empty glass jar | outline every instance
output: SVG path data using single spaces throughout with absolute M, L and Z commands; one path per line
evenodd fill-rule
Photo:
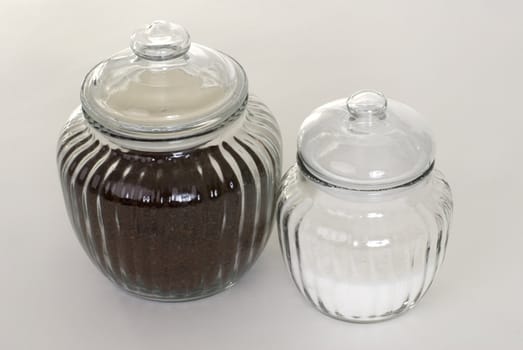
M 247 78 L 241 66 L 230 57 L 218 51 L 191 42 L 189 35 L 182 26 L 157 20 L 149 26 L 134 33 L 131 39 L 131 46 L 97 65 L 87 74 L 81 89 L 81 106 L 74 111 L 59 138 L 57 159 L 65 201 L 70 219 L 80 242 L 92 262 L 112 281 L 129 292 L 146 298 L 171 301 L 196 299 L 216 293 L 234 284 L 257 259 L 265 245 L 270 233 L 277 187 L 281 172 L 281 139 L 277 122 L 264 104 L 248 93 Z
M 422 117 L 409 107 L 399 102 L 385 99 L 382 94 L 372 91 L 361 91 L 349 98 L 334 101 L 318 108 L 305 120 L 299 133 L 297 163 L 284 176 L 278 203 L 278 227 L 282 253 L 294 281 L 300 292 L 321 312 L 342 320 L 358 322 L 380 321 L 397 315 L 415 306 L 430 286 L 444 258 L 453 206 L 450 188 L 441 172 L 434 168 L 434 146 L 430 131 Z

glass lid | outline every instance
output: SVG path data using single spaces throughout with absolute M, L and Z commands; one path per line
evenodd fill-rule
M 247 78 L 241 66 L 229 56 L 213 49 L 191 42 L 189 34 L 182 26 L 164 21 L 155 21 L 148 26 L 135 32 L 131 37 L 130 48 L 122 51 L 95 66 L 87 75 L 81 88 L 81 100 L 83 109 L 87 116 L 104 128 L 115 134 L 126 137 L 140 139 L 167 139 L 184 137 L 205 132 L 216 127 L 241 107 L 247 96 Z
M 333 101 L 318 108 L 305 120 L 301 127 L 298 138 L 298 160 L 302 167 L 320 180 L 333 186 L 356 190 L 383 190 L 408 184 L 432 169 L 435 151 L 430 129 L 422 116 L 405 104 L 389 99 L 379 92 L 365 90 L 356 93 L 350 97 Z

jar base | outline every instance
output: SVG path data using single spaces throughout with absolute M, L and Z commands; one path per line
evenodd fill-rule
M 324 315 L 337 320 L 347 322 L 349 323 L 366 324 L 383 322 L 397 317 L 402 315 L 413 308 L 418 304 L 416 303 L 412 304 L 404 305 L 397 309 L 386 313 L 385 314 L 367 317 L 353 316 L 347 316 L 335 314 L 332 314 L 324 310 L 317 308 L 313 305 L 314 308 Z
M 180 297 L 167 296 L 163 296 L 154 294 L 146 293 L 134 290 L 129 289 L 124 286 L 119 284 L 113 283 L 118 289 L 134 297 L 151 301 L 168 303 L 187 302 L 206 298 L 220 293 L 227 290 L 235 285 L 238 281 L 233 281 L 226 284 L 217 288 L 209 289 L 204 292 L 192 295 Z

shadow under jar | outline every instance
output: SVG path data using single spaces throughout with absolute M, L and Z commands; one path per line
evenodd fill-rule
M 64 196 L 69 216 L 81 244 L 93 263 L 112 281 L 130 293 L 150 299 L 170 301 L 191 300 L 211 295 L 232 286 L 257 259 L 264 247 L 270 234 L 277 185 L 281 174 L 281 138 L 277 122 L 265 105 L 256 98 L 248 95 L 247 79 L 241 66 L 229 56 L 212 49 L 190 42 L 189 36 L 183 27 L 163 21 L 156 21 L 131 36 L 131 48 L 120 52 L 99 64 L 85 77 L 81 92 L 81 106 L 74 111 L 59 138 L 57 159 Z
M 293 279 L 300 292 L 322 313 L 341 320 L 356 322 L 370 322 L 383 320 L 399 315 L 417 304 L 429 288 L 444 258 L 453 206 L 450 188 L 441 172 L 434 168 L 434 148 L 430 131 L 423 118 L 408 106 L 393 100 L 387 101 L 382 94 L 371 91 L 361 91 L 350 98 L 337 100 L 316 109 L 303 123 L 298 138 L 298 162 L 284 176 L 279 196 L 277 220 L 283 256 Z

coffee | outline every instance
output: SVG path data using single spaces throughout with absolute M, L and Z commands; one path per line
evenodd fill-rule
M 68 137 L 62 143 L 60 163 L 64 187 L 64 194 L 71 218 L 84 249 L 103 273 L 116 283 L 132 293 L 155 299 L 190 299 L 212 294 L 232 285 L 255 261 L 264 247 L 270 232 L 275 188 L 273 171 L 248 143 L 236 137 L 216 145 L 181 153 L 162 153 L 124 150 L 101 143 L 88 129 Z M 276 165 L 280 160 L 270 155 L 272 162 Z

